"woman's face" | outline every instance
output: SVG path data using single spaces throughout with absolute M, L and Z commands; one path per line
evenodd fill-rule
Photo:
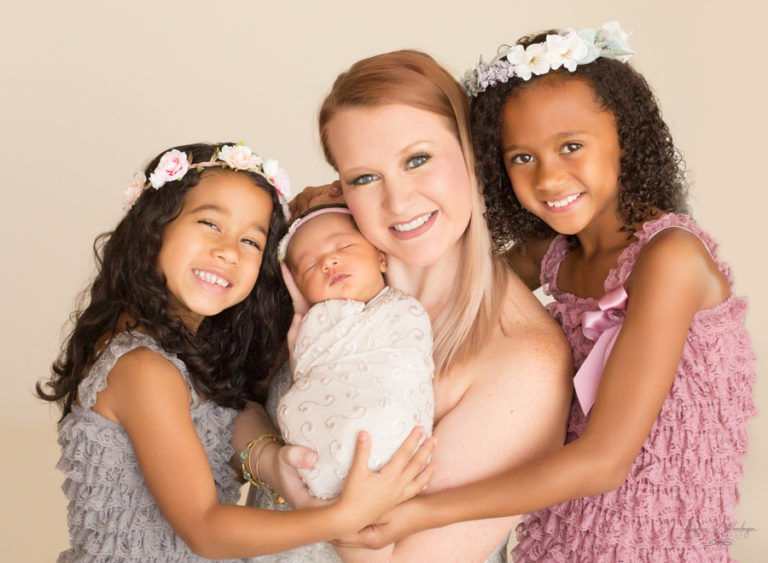
M 386 105 L 377 107 L 345 109 L 332 118 L 326 126 L 328 144 L 338 170 L 346 201 L 362 233 L 378 248 L 390 256 L 412 266 L 427 266 L 435 263 L 457 244 L 467 227 L 472 211 L 472 189 L 468 172 L 459 142 L 444 118 L 434 113 L 405 105 Z

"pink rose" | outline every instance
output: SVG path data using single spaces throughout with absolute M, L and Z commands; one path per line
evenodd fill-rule
M 150 181 L 153 188 L 157 189 L 163 186 L 167 182 L 176 180 L 182 178 L 188 170 L 189 164 L 186 154 L 178 150 L 174 149 L 164 153 L 154 171 L 150 176 Z
M 144 174 L 140 172 L 133 175 L 132 183 L 128 186 L 124 192 L 123 207 L 126 211 L 132 207 L 136 200 L 143 191 L 146 181 Z
M 227 145 L 220 148 L 218 159 L 224 161 L 232 168 L 236 170 L 243 170 L 254 169 L 261 165 L 262 160 L 259 156 L 254 154 L 250 148 L 242 145 Z

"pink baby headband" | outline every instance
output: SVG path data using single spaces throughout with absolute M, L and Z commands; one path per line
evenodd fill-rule
M 291 224 L 287 233 L 280 241 L 278 245 L 277 257 L 279 262 L 283 262 L 286 258 L 288 245 L 290 241 L 297 231 L 301 226 L 317 216 L 329 213 L 339 213 L 352 215 L 351 211 L 344 205 L 336 204 L 325 204 L 316 206 L 309 209 L 303 213 Z

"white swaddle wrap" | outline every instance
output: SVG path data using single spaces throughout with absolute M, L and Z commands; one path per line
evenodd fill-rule
M 280 429 L 286 442 L 308 447 L 318 452 L 318 461 L 312 470 L 299 470 L 311 493 L 318 498 L 331 498 L 339 494 L 353 457 L 358 432 L 363 429 L 370 433 L 373 445 L 368 465 L 374 470 L 383 466 L 415 426 L 422 425 L 429 436 L 432 428 L 434 403 L 432 384 L 433 369 L 431 324 L 427 313 L 417 300 L 397 290 L 386 288 L 367 304 L 350 300 L 331 300 L 315 304 L 304 317 L 294 349 L 295 368 L 292 386 L 280 400 L 277 412 Z

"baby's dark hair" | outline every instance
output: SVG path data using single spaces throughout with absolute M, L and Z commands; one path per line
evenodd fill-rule
M 153 336 L 162 348 L 177 355 L 187 365 L 194 388 L 205 397 L 223 406 L 241 409 L 247 401 L 261 401 L 265 396 L 264 382 L 277 358 L 291 318 L 290 298 L 283 284 L 276 257 L 278 242 L 286 230 L 286 223 L 275 188 L 261 175 L 248 171 L 236 172 L 246 175 L 271 197 L 273 206 L 265 249 L 257 281 L 253 290 L 242 302 L 214 316 L 205 318 L 194 335 L 170 308 L 165 276 L 156 267 L 165 229 L 180 213 L 188 190 L 196 186 L 203 175 L 222 174 L 220 167 L 199 170 L 191 168 L 181 179 L 168 182 L 159 189 L 146 189 L 112 232 L 100 235 L 94 243 L 97 271 L 94 281 L 81 297 L 88 303 L 73 314 L 74 327 L 52 367 L 52 378 L 44 385 L 36 384 L 37 395 L 46 400 L 59 402 L 63 417 L 70 411 L 77 396 L 78 387 L 97 357 L 97 349 L 104 339 L 119 332 L 118 321 L 124 313 L 139 327 Z M 196 144 L 174 147 L 189 156 L 194 163 L 208 162 L 224 143 L 216 144 Z M 149 177 L 161 158 L 162 152 L 146 166 L 145 176 Z
M 558 76 L 565 80 L 584 80 L 592 89 L 598 103 L 615 117 L 621 151 L 618 212 L 628 236 L 635 231 L 634 225 L 652 218 L 656 210 L 663 212 L 686 212 L 687 186 L 682 157 L 675 147 L 652 90 L 642 76 L 628 64 L 608 58 L 598 58 L 594 62 L 578 66 L 573 73 L 562 67 L 526 81 L 517 77 L 487 89 L 471 101 L 471 121 L 477 176 L 483 187 L 486 206 L 486 217 L 495 245 L 500 248 L 512 241 L 522 245 L 530 238 L 547 238 L 556 234 L 545 222 L 522 207 L 515 197 L 503 160 L 501 145 L 501 123 L 503 106 L 509 97 L 545 77 Z M 521 38 L 517 43 L 524 46 L 546 41 L 546 36 L 559 33 L 555 30 Z

